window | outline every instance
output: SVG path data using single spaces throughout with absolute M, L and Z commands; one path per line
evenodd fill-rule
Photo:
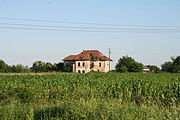
M 94 63 L 91 63 L 90 69 L 91 67 L 91 70 L 94 66 Z
M 78 62 L 78 66 L 80 66 L 80 62 Z
M 84 68 L 85 64 L 83 61 L 83 66 Z
M 83 70 L 82 73 L 85 73 L 85 70 Z
M 101 67 L 101 63 L 99 63 L 99 67 Z
M 78 73 L 81 73 L 80 69 L 79 71 L 78 69 Z
M 99 70 L 98 71 L 99 73 Z

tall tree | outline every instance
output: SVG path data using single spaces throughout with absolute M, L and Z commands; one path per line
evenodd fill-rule
M 2 60 L 0 60 L 0 73 L 4 73 L 9 72 L 9 66 Z
M 172 62 L 168 61 L 170 62 L 165 62 L 165 63 L 161 65 L 161 71 L 166 72 L 172 72 L 173 67 L 172 66 Z
M 29 70 L 28 66 L 23 66 L 25 65 L 17 64 L 19 65 L 14 65 L 10 67 L 10 71 L 14 73 L 26 73 L 30 72 L 30 68 Z
M 62 62 L 60 62 L 56 64 L 56 71 L 63 72 L 64 72 L 64 63 Z
M 143 64 L 136 62 L 132 57 L 124 56 L 118 60 L 118 62 L 115 67 L 117 72 L 142 72 Z
M 180 56 L 179 56 L 175 58 L 172 65 L 173 69 L 172 72 L 175 73 L 180 73 Z
M 179 56 L 175 58 L 171 58 L 171 61 L 167 62 L 166 61 L 163 65 L 162 63 L 161 69 L 162 67 L 162 71 L 166 72 L 179 73 L 180 73 L 180 56 Z
M 33 67 L 32 65 L 31 70 L 34 72 L 46 72 L 46 69 L 45 62 L 41 61 L 36 61 L 33 63 Z

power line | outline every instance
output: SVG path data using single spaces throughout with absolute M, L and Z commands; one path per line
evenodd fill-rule
M 180 31 L 146 31 L 138 30 L 134 31 L 126 30 L 116 30 L 112 31 L 108 30 L 109 31 L 105 30 L 90 30 L 76 29 L 52 29 L 48 28 L 50 29 L 46 28 L 34 28 L 20 27 L 8 27 L 4 26 L 6 27 L 0 26 L 0 28 L 11 29 L 27 30 L 34 30 L 49 31 L 70 31 L 74 32 L 72 31 L 81 32 L 109 32 L 116 33 L 120 32 L 135 33 L 169 33 L 180 32 Z
M 99 28 L 95 27 L 72 27 L 60 26 L 56 26 L 52 25 L 54 26 L 46 25 L 32 24 L 21 24 L 7 23 L 0 23 L 0 25 L 16 26 L 23 26 L 28 27 L 26 26 L 30 27 L 29 26 L 33 27 L 37 27 L 50 28 L 58 28 L 73 29 L 93 29 L 91 30 L 95 29 L 94 30 L 98 29 L 105 30 L 112 30 L 116 31 L 121 30 L 138 30 L 153 31 L 162 31 L 160 30 L 165 31 L 176 31 L 180 30 L 180 29 L 169 29 L 165 28 L 167 29 L 158 28 L 154 29 L 154 28 L 145 29 L 144 28 L 142 29 L 143 28 L 139 29 L 135 28 L 137 29 L 131 28 L 120 28 L 122 29 L 118 28 L 107 28 L 101 27 L 103 28 L 97 27 Z
M 0 17 L 0 19 L 8 20 L 23 21 L 39 22 L 54 23 L 61 23 L 70 24 L 74 24 L 89 25 L 99 25 L 103 26 L 101 25 L 108 26 L 112 26 L 116 27 L 118 26 L 133 27 L 159 27 L 174 28 L 180 28 L 180 26 L 165 25 L 154 26 L 146 25 L 126 25 L 116 24 L 102 23 L 98 23 L 84 22 L 78 22 L 66 21 L 62 21 L 48 20 L 33 19 L 16 18 L 4 17 Z

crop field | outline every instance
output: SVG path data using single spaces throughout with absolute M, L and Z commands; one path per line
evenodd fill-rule
M 96 73 L 80 74 L 68 73 L 70 74 L 62 73 L 55 73 L 51 74 L 0 74 L 0 119 L 5 120 L 60 120 L 64 119 L 99 120 L 165 120 L 180 120 L 180 74 L 161 73 L 157 74 L 131 73 Z

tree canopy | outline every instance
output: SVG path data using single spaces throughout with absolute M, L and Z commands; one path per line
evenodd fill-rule
M 162 63 L 161 69 L 162 67 L 162 71 L 167 72 L 176 73 L 180 73 L 180 56 L 179 56 L 175 58 L 171 58 L 171 61 L 165 62 L 163 65 Z
M 116 64 L 115 68 L 117 72 L 142 72 L 143 64 L 136 62 L 132 57 L 124 56 L 123 57 L 119 59 L 117 64 Z
M 0 73 L 17 73 L 34 72 L 54 72 L 52 71 L 59 72 L 72 72 L 72 68 L 73 69 L 71 64 L 66 64 L 62 62 L 57 63 L 53 64 L 49 62 L 37 61 L 34 62 L 31 68 L 28 68 L 28 66 L 26 66 L 19 64 L 10 66 L 7 64 L 2 60 L 0 60 Z M 138 62 L 134 60 L 134 58 L 127 56 L 121 56 L 123 57 L 119 58 L 118 62 L 115 67 L 115 71 L 120 72 L 142 72 L 143 66 L 143 64 Z M 163 72 L 180 73 L 180 56 L 179 56 L 175 58 L 171 58 L 171 61 L 168 61 L 161 65 L 161 71 Z M 145 66 L 148 67 L 152 73 L 156 73 L 160 72 L 160 70 L 157 66 L 153 65 L 149 65 Z
M 31 70 L 34 72 L 54 72 L 52 71 L 59 72 L 72 72 L 72 65 L 68 64 L 64 64 L 63 62 L 60 62 L 56 64 L 52 64 L 49 62 L 46 63 L 42 61 L 36 61 L 33 63 L 33 67 L 32 65 Z
M 21 73 L 30 72 L 30 68 L 29 70 L 28 66 L 26 66 L 19 64 L 10 66 L 7 64 L 2 60 L 0 60 L 0 73 Z
M 9 71 L 9 67 L 8 69 L 9 66 L 2 60 L 0 60 L 0 73 L 5 73 Z
M 154 65 L 148 65 L 145 67 L 148 67 L 151 73 L 156 73 L 160 72 L 160 68 Z

